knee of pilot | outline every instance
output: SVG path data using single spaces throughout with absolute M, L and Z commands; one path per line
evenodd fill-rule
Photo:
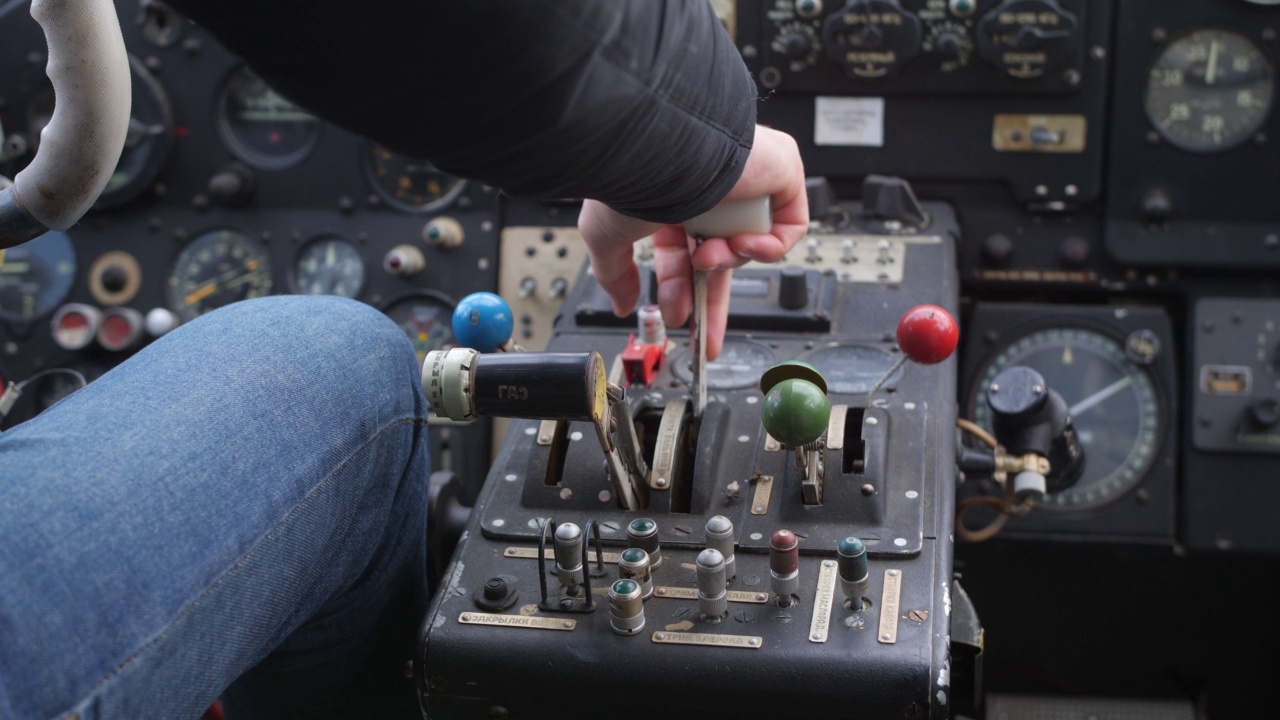
M 379 404 L 399 405 L 413 400 L 413 392 L 420 382 L 420 370 L 413 347 L 401 329 L 385 314 L 362 302 L 334 296 L 273 296 L 242 303 L 241 317 L 226 317 L 225 322 L 240 325 L 239 332 L 252 332 L 244 323 L 256 326 L 260 352 L 283 354 L 305 369 L 310 383 L 323 383 L 332 392 L 352 391 Z
M 306 341 L 313 353 L 337 364 L 343 372 L 368 374 L 384 382 L 392 376 L 409 372 L 416 376 L 419 371 L 413 346 L 401 328 L 382 312 L 362 302 L 333 296 L 322 296 L 317 298 L 316 310 L 323 319 L 310 337 Z

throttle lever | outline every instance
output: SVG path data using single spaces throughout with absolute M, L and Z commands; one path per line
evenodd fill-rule
M 435 413 L 456 421 L 469 421 L 481 416 L 591 422 L 607 461 L 614 490 L 625 509 L 640 510 L 647 468 L 622 387 L 607 382 L 603 358 L 597 353 L 559 353 L 537 352 L 482 354 L 468 347 L 427 353 L 422 370 L 422 385 Z
M 765 233 L 770 230 L 772 223 L 770 197 L 762 197 L 722 202 L 708 211 L 684 222 L 685 231 L 699 244 L 705 239 L 715 237 L 726 238 L 749 232 Z M 705 330 L 707 319 L 707 271 L 694 270 L 694 318 L 690 333 L 693 350 L 693 381 L 692 394 L 694 398 L 693 414 L 700 418 L 706 405 L 706 349 Z

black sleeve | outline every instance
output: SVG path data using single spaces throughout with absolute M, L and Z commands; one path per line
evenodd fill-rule
M 283 95 L 324 118 L 403 153 L 428 158 L 444 170 L 500 187 L 514 195 L 537 198 L 595 198 L 629 215 L 660 222 L 679 222 L 710 208 L 729 191 L 742 172 L 754 135 L 756 87 L 706 0 L 177 0 L 173 4 L 216 35 Z

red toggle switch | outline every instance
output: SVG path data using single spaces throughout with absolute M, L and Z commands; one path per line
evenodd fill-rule
M 658 344 L 647 344 L 638 340 L 636 335 L 632 333 L 622 354 L 623 369 L 627 385 L 649 385 L 658 375 L 665 360 L 665 342 Z

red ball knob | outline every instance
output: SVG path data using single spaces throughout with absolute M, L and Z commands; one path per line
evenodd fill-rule
M 898 324 L 897 333 L 897 341 L 903 352 L 913 361 L 920 364 L 936 364 L 948 358 L 954 351 L 958 343 L 959 332 L 957 323 L 950 313 L 936 305 L 919 305 L 905 313 Z

